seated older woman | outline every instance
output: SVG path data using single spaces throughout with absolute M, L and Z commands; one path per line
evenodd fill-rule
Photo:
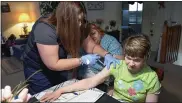
M 101 45 L 101 47 L 105 49 L 105 50 L 111 54 L 116 58 L 119 59 L 123 59 L 124 57 L 122 55 L 122 49 L 121 45 L 114 37 L 104 33 L 104 32 L 100 27 L 95 24 L 91 23 L 90 22 L 87 26 L 87 31 L 90 36 L 94 41 L 97 44 Z M 100 72 L 104 68 L 102 64 L 98 62 L 97 63 L 93 65 L 88 67 L 89 66 L 85 65 L 80 66 L 78 73 L 78 78 L 81 79 L 91 77 L 95 75 Z M 107 91 L 107 87 L 110 83 L 111 85 L 113 81 L 112 77 L 111 77 L 104 83 L 108 85 L 104 85 L 104 84 L 98 86 L 98 88 L 104 91 Z M 86 55 L 86 52 L 83 50 L 82 49 L 81 55 Z

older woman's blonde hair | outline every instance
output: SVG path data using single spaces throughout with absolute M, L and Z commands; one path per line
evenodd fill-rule
M 136 57 L 145 58 L 147 59 L 149 57 L 151 46 L 150 40 L 149 40 L 148 36 L 141 34 L 140 35 L 136 35 L 128 37 L 125 42 L 124 45 L 124 54 L 132 57 Z
M 103 36 L 104 34 L 104 30 L 100 27 L 94 23 L 88 23 L 86 28 L 87 30 L 86 29 L 87 32 L 86 33 L 91 35 L 93 33 L 91 32 L 94 28 L 94 30 L 98 31 L 99 34 Z

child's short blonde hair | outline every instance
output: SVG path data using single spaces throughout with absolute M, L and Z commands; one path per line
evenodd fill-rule
M 148 58 L 149 56 L 151 45 L 150 41 L 148 37 L 148 36 L 141 34 L 140 35 L 136 35 L 128 37 L 125 42 L 124 47 L 124 54 L 132 57 Z

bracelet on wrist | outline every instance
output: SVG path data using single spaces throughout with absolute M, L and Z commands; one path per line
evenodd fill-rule
M 82 62 L 81 58 L 79 58 L 79 59 L 79 63 L 81 66 Z

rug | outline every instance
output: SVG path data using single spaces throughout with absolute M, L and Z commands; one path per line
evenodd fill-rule
M 19 72 L 23 70 L 23 62 L 14 57 L 5 57 L 7 58 L 2 58 L 1 62 L 2 60 L 1 65 L 3 66 L 1 66 L 3 71 L 7 74 L 7 75 L 12 74 Z

